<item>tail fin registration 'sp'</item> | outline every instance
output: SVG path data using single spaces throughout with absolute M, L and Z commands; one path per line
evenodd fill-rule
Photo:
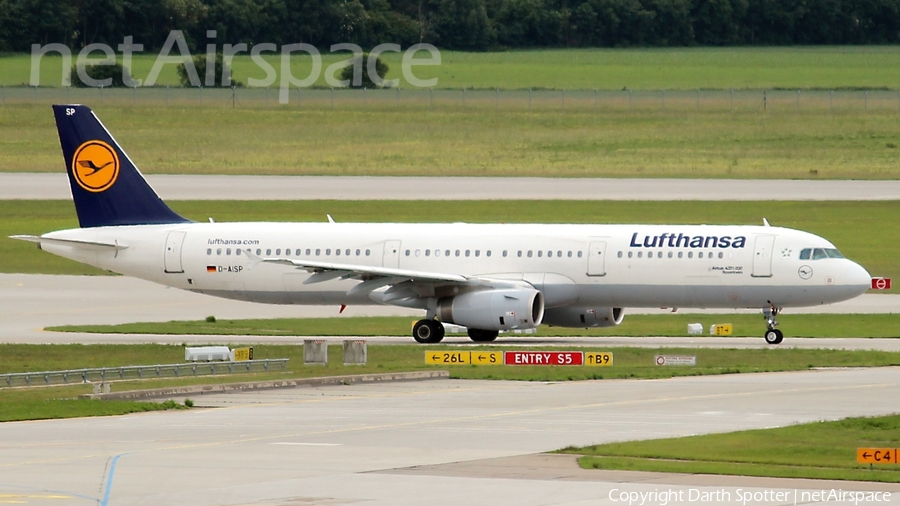
M 88 107 L 80 105 L 53 105 L 60 142 L 67 168 L 71 189 L 80 225 L 84 228 L 108 226 L 183 223 L 188 221 L 174 212 L 164 203 L 147 183 L 137 168 L 100 121 Z
M 623 321 L 623 307 L 759 308 L 766 319 L 765 342 L 776 345 L 784 339 L 775 319 L 781 308 L 828 304 L 856 297 L 869 289 L 870 277 L 864 268 L 846 258 L 827 239 L 802 231 L 770 226 L 727 225 L 490 224 L 357 223 L 195 223 L 174 213 L 153 191 L 133 163 L 88 107 L 77 105 L 55 105 L 53 109 L 81 228 L 13 238 L 36 242 L 45 251 L 111 271 L 209 295 L 266 303 L 346 306 L 380 304 L 423 310 L 426 316 L 413 326 L 413 338 L 422 344 L 442 341 L 445 322 L 465 326 L 472 341 L 493 341 L 501 331 L 534 328 L 541 324 L 576 328 L 616 326 Z

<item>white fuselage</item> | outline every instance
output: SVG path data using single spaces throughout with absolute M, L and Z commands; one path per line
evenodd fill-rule
M 825 239 L 805 232 L 777 227 L 733 226 L 486 224 L 304 223 L 189 223 L 173 225 L 143 225 L 65 230 L 44 235 L 49 238 L 115 243 L 127 247 L 119 250 L 89 250 L 57 244 L 42 246 L 46 251 L 107 270 L 205 294 L 250 301 L 283 304 L 381 304 L 376 292 L 347 293 L 361 281 L 352 279 L 303 284 L 312 273 L 286 265 L 252 262 L 245 250 L 259 256 L 393 268 L 436 273 L 471 275 L 526 282 L 543 292 L 547 308 L 570 306 L 751 308 L 808 306 L 832 303 L 856 297 L 868 289 L 870 277 L 864 268 L 845 258 L 800 259 L 801 249 L 835 247 Z

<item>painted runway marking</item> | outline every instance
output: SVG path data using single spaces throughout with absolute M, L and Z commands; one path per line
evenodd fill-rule
M 332 443 L 314 443 L 292 442 L 274 442 L 268 444 L 273 445 L 281 445 L 304 446 L 318 446 L 327 447 L 338 446 L 342 446 L 342 444 Z

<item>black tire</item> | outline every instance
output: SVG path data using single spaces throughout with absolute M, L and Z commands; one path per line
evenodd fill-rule
M 771 345 L 777 345 L 781 343 L 784 338 L 783 334 L 780 330 L 776 329 L 770 329 L 764 334 L 764 338 L 767 343 Z
M 470 339 L 475 342 L 491 342 L 496 340 L 500 332 L 495 330 L 493 331 L 489 330 L 477 329 L 467 329 L 467 333 Z
M 413 328 L 413 336 L 416 342 L 423 344 L 431 344 L 440 342 L 444 336 L 444 327 L 439 321 L 424 319 L 417 322 Z

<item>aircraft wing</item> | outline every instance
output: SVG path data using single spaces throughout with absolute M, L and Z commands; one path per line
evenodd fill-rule
M 12 239 L 22 240 L 39 244 L 45 244 L 67 246 L 87 249 L 102 250 L 124 250 L 129 246 L 115 243 L 66 239 L 56 239 L 39 236 L 27 235 L 14 235 L 9 237 Z
M 423 285 L 460 285 L 497 287 L 517 285 L 515 280 L 494 279 L 456 274 L 439 273 L 392 268 L 286 258 L 260 257 L 248 251 L 252 266 L 264 263 L 286 265 L 313 273 L 303 284 L 311 284 L 336 279 L 357 279 L 363 282 L 349 290 L 348 294 L 372 291 L 385 286 L 392 286 L 386 294 L 401 292 L 401 288 L 408 288 L 410 284 Z

